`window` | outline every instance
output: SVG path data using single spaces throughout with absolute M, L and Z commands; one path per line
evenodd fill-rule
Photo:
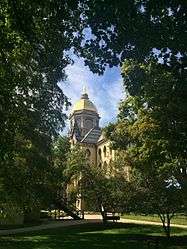
M 106 162 L 106 160 L 103 165 L 103 168 L 106 172 L 107 170 L 107 166 L 108 166 Z
M 85 128 L 89 129 L 89 130 L 93 128 L 93 120 L 91 119 L 86 119 L 85 122 Z
M 78 126 L 80 127 L 81 125 L 81 118 L 77 118 L 76 121 Z
M 98 150 L 99 159 L 101 160 L 101 149 Z
M 86 149 L 86 157 L 89 158 L 91 154 L 90 150 L 88 149 Z
M 112 155 L 112 148 L 110 146 L 110 155 Z
M 106 147 L 105 145 L 103 149 L 104 157 L 106 157 Z

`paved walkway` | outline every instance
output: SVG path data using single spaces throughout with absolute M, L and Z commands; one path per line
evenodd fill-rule
M 0 230 L 0 236 L 3 235 L 8 235 L 22 233 L 26 232 L 35 231 L 41 230 L 54 228 L 65 227 L 77 225 L 81 224 L 96 223 L 102 222 L 102 220 L 101 219 L 97 220 L 93 219 L 75 220 L 70 219 L 72 220 L 65 220 L 53 221 L 47 224 L 44 224 L 30 227 L 26 227 L 14 229 L 4 230 Z
M 101 223 L 102 221 L 101 215 L 85 215 L 85 219 L 83 220 L 65 220 L 53 221 L 47 224 L 44 224 L 30 227 L 26 227 L 14 229 L 4 230 L 0 230 L 0 235 L 8 235 L 22 233 L 26 232 L 42 230 L 47 229 L 62 227 L 74 226 L 75 225 L 93 223 Z M 162 225 L 162 224 L 158 222 L 145 221 L 126 219 L 122 219 L 121 217 L 120 222 L 125 223 L 143 224 L 156 225 Z M 187 225 L 184 225 L 172 224 L 171 227 L 176 227 L 183 228 L 187 229 Z
M 145 221 L 139 220 L 125 219 L 120 219 L 121 222 L 126 223 L 142 224 L 157 225 L 161 225 L 162 227 L 162 223 L 160 222 Z M 187 225 L 173 224 L 171 224 L 171 227 L 175 227 L 187 229 Z
M 139 220 L 128 219 L 120 218 L 120 222 L 125 223 L 143 224 L 154 225 L 162 225 L 162 223 L 160 222 L 145 221 Z M 85 215 L 86 220 L 87 219 L 90 219 L 101 220 L 101 216 L 99 215 Z M 176 227 L 183 228 L 187 229 L 187 225 L 171 224 L 171 227 Z

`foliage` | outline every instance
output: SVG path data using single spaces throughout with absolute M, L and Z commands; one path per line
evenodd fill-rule
M 186 206 L 186 194 L 187 179 L 186 162 L 187 138 L 186 134 L 187 126 L 187 108 L 186 110 L 187 102 L 186 79 L 179 78 L 175 73 L 153 63 L 149 63 L 148 65 L 136 64 L 136 68 L 139 68 L 142 72 L 142 79 L 137 75 L 132 61 L 124 63 L 124 68 L 126 68 L 126 78 L 124 74 L 126 85 L 130 80 L 133 85 L 140 78 L 141 89 L 139 94 L 134 98 L 139 100 L 139 106 L 135 104 L 136 108 L 135 112 L 137 116 L 137 120 L 133 123 L 133 133 L 136 129 L 135 133 L 138 137 L 142 136 L 145 152 L 147 147 L 151 146 L 155 151 L 151 153 L 155 155 L 157 149 L 157 156 L 160 161 L 162 160 L 160 166 L 157 161 L 158 170 L 173 174 L 182 188 L 183 192 L 183 198 Z M 124 111 L 130 108 L 124 103 L 121 107 L 121 116 L 125 116 Z M 151 145 L 147 142 L 151 135 L 152 137 Z M 155 156 L 151 161 L 156 161 Z M 136 75 L 132 77 L 132 74 Z
M 100 72 L 104 70 L 104 66 L 108 64 L 111 66 L 119 64 L 126 58 L 140 58 L 144 59 L 152 53 L 152 48 L 157 48 L 161 50 L 161 56 L 167 60 L 169 56 L 171 62 L 175 61 L 180 68 L 184 68 L 185 52 L 185 35 L 183 31 L 185 23 L 185 4 L 181 1 L 166 1 L 158 5 L 156 1 L 118 1 L 114 3 L 113 1 L 81 1 L 57 1 L 53 3 L 46 1 L 34 2 L 29 0 L 25 1 L 20 0 L 15 2 L 4 0 L 1 4 L 1 14 L 2 18 L 1 27 L 1 45 L 2 49 L 1 58 L 1 104 L 2 134 L 3 132 L 2 143 L 3 147 L 2 151 L 3 155 L 8 148 L 7 137 L 12 137 L 13 128 L 20 126 L 17 117 L 21 117 L 25 113 L 25 109 L 31 115 L 38 115 L 42 122 L 46 131 L 54 132 L 63 127 L 64 115 L 59 111 L 63 109 L 63 104 L 67 103 L 67 99 L 57 84 L 58 80 L 64 79 L 64 68 L 71 61 L 66 52 L 72 48 L 77 54 L 85 58 L 85 64 L 89 66 L 92 71 L 96 72 Z M 177 61 L 175 56 L 179 51 L 183 57 Z M 90 28 L 93 36 L 89 36 L 85 30 Z M 168 47 L 172 52 L 166 53 Z
M 131 187 L 132 185 L 131 192 L 128 194 L 132 196 L 130 196 L 128 206 L 129 204 L 129 211 L 138 213 L 151 214 L 157 214 L 162 222 L 164 231 L 167 237 L 170 237 L 171 228 L 170 227 L 171 220 L 177 212 L 181 212 L 183 203 L 181 189 L 174 184 L 176 183 L 171 181 L 166 181 L 165 178 L 155 174 L 152 176 L 150 171 L 149 175 L 145 176 L 145 174 L 138 171 L 138 175 L 136 171 L 133 177 L 133 181 L 131 181 Z
M 153 0 L 144 1 L 144 0 L 133 1 L 129 0 L 109 1 L 102 1 L 96 0 L 90 1 L 86 0 L 81 2 L 83 6 L 83 13 L 84 21 L 87 25 L 87 29 L 92 35 L 88 35 L 85 44 L 84 50 L 76 48 L 77 53 L 85 58 L 85 64 L 89 66 L 92 71 L 96 71 L 97 69 L 101 72 L 103 71 L 106 65 L 113 66 L 123 62 L 126 59 L 132 58 L 142 61 L 153 56 L 158 60 L 162 58 L 162 59 L 165 64 L 169 63 L 178 70 L 179 68 L 183 70 L 186 64 L 186 37 L 183 31 L 185 29 L 186 21 L 186 3 L 182 0 L 172 1 L 168 0 L 160 2 Z M 157 54 L 154 53 L 154 48 L 157 48 Z M 181 56 L 178 56 L 179 51 Z
M 84 199 L 86 204 L 87 210 L 101 212 L 103 215 L 103 211 L 107 212 L 120 212 L 124 211 L 124 207 L 127 201 L 128 189 L 129 185 L 127 181 L 126 176 L 123 171 L 123 174 L 115 173 L 114 162 L 111 166 L 111 172 L 108 172 L 108 168 L 106 169 L 98 167 L 100 166 L 88 165 L 84 172 L 83 171 L 81 182 L 83 199 Z
M 49 188 L 52 170 L 52 164 L 50 156 L 49 158 L 50 153 L 49 146 L 50 140 L 46 139 L 46 137 L 41 135 L 38 138 L 35 132 L 35 140 L 32 141 L 28 139 L 27 140 L 22 136 L 17 134 L 15 138 L 15 149 L 12 153 L 13 157 L 12 160 L 7 161 L 5 166 L 1 168 L 1 173 L 4 176 L 3 181 L 3 187 L 1 190 L 1 205 L 12 203 L 12 205 L 20 207 L 24 213 L 29 213 L 36 209 L 47 206 L 51 197 L 50 198 L 49 192 Z
M 70 151 L 70 142 L 68 137 L 66 136 L 59 136 L 57 140 L 54 142 L 53 149 L 54 162 L 55 166 L 61 166 L 63 167 L 67 160 L 68 154 Z
M 52 181 L 51 190 L 53 197 L 53 201 L 56 202 L 56 201 L 67 205 L 67 202 L 75 204 L 77 196 L 81 191 L 80 180 L 83 173 L 86 167 L 87 163 L 86 152 L 77 144 L 71 148 L 70 146 L 70 142 L 68 137 L 59 137 L 55 143 L 54 142 L 53 155 L 54 165 Z M 77 184 L 74 187 L 74 181 Z
M 0 225 L 5 226 L 3 225 L 16 224 L 22 224 L 23 222 L 23 211 L 19 206 L 15 206 L 15 203 L 10 201 L 9 202 L 1 204 L 0 209 Z
M 136 94 L 129 95 L 127 99 L 121 102 L 117 124 L 111 124 L 106 130 L 106 134 L 112 141 L 113 147 L 124 151 L 124 165 L 130 166 L 139 172 L 134 182 L 135 186 L 134 190 L 137 195 L 132 197 L 132 202 L 138 201 L 138 204 L 134 203 L 134 208 L 141 209 L 142 204 L 145 210 L 158 213 L 163 223 L 167 236 L 169 236 L 170 220 L 176 211 L 181 209 L 182 205 L 186 199 L 186 189 L 185 185 L 186 179 L 186 157 L 185 153 L 186 149 L 186 112 L 185 85 L 176 77 L 174 73 L 170 72 L 163 67 L 152 62 L 145 64 L 130 60 L 125 62 L 122 69 L 125 84 L 128 89 L 133 88 L 136 83 Z M 142 179 L 137 187 L 138 178 Z M 167 226 L 164 225 L 167 219 Z
M 159 49 L 159 56 L 163 58 L 165 64 L 169 63 L 175 71 L 176 79 L 183 81 L 185 77 L 184 71 L 186 58 L 185 37 L 184 29 L 186 20 L 184 2 L 180 0 L 176 1 L 165 1 L 158 4 L 158 1 L 113 1 L 84 0 L 60 1 L 51 2 L 50 0 L 41 1 L 21 0 L 2 0 L 0 7 L 0 45 L 1 49 L 0 56 L 0 130 L 1 134 L 0 141 L 0 160 L 1 200 L 10 199 L 20 202 L 21 196 L 27 196 L 26 203 L 39 203 L 46 190 L 46 182 L 52 165 L 50 160 L 53 140 L 64 126 L 64 121 L 66 117 L 62 110 L 69 105 L 68 99 L 63 93 L 57 82 L 65 79 L 64 69 L 71 61 L 70 56 L 71 52 L 83 57 L 85 62 L 93 72 L 102 73 L 107 65 L 112 66 L 118 65 L 126 58 L 137 58 L 142 61 L 153 56 L 153 48 Z M 184 152 L 183 126 L 179 117 L 177 123 L 181 128 L 180 133 L 181 140 L 174 144 Z M 135 94 L 140 89 L 134 83 L 127 86 L 129 92 Z M 178 163 L 185 165 L 185 159 L 182 155 Z M 177 116 L 182 118 L 184 106 L 180 110 Z M 177 108 L 181 94 L 177 100 L 172 102 Z M 179 92 L 185 93 L 184 88 L 177 87 Z M 183 176 L 180 184 L 186 183 Z M 42 189 L 40 195 L 37 188 Z M 36 177 L 37 167 L 39 173 Z M 172 97 L 172 87 L 170 92 Z M 31 192 L 33 187 L 33 197 Z M 178 180 L 181 176 L 179 173 Z
M 76 199 L 80 196 L 86 204 L 86 209 L 88 210 L 101 211 L 101 205 L 107 210 L 113 210 L 118 211 L 123 207 L 122 201 L 126 191 L 127 185 L 126 176 L 123 172 L 123 175 L 119 173 L 119 170 L 116 171 L 115 164 L 116 162 L 111 163 L 110 167 L 111 169 L 110 173 L 108 169 L 103 169 L 90 164 L 87 155 L 86 150 L 78 144 L 74 145 L 71 149 L 71 151 L 68 147 L 68 152 L 64 155 L 63 148 L 65 147 L 64 142 L 62 138 L 56 143 L 54 151 L 57 156 L 54 162 L 60 162 L 59 166 L 54 169 L 60 168 L 59 181 L 55 181 L 56 186 L 53 186 L 53 189 L 59 189 L 58 199 L 62 201 L 71 203 L 75 204 Z M 60 159 L 59 161 L 61 153 L 63 157 L 61 161 Z M 121 205 L 118 204 L 121 202 Z
M 186 114 L 186 84 L 176 77 L 175 74 L 166 70 L 161 66 L 154 64 L 156 63 L 143 64 L 132 61 L 126 61 L 123 67 L 123 71 L 125 84 L 140 84 L 140 89 L 138 95 L 133 96 L 129 96 L 126 100 L 121 103 L 119 117 L 118 121 L 116 125 L 110 125 L 107 129 L 106 133 L 113 142 L 113 146 L 122 149 L 126 149 L 130 143 L 129 150 L 132 155 L 132 160 L 136 163 L 134 158 L 138 158 L 137 162 L 137 166 L 140 167 L 143 165 L 144 170 L 152 165 L 162 172 L 173 174 L 183 188 L 185 188 L 186 176 L 186 143 L 187 139 L 186 134 L 187 127 Z M 139 75 L 136 74 L 137 70 L 142 70 L 140 81 L 138 83 Z
M 1 16 L 0 26 L 1 25 L 0 33 L 1 37 L 0 70 L 0 130 L 1 134 L 0 141 L 1 187 L 1 201 L 5 202 L 5 199 L 11 199 L 22 205 L 24 201 L 28 204 L 40 205 L 40 198 L 45 199 L 47 191 L 46 186 L 52 165 L 51 158 L 52 140 L 64 126 L 64 121 L 66 117 L 62 110 L 69 105 L 68 100 L 57 83 L 60 79 L 65 79 L 64 69 L 71 61 L 65 53 L 80 39 L 73 32 L 80 30 L 81 26 L 79 22 L 80 14 L 75 1 L 66 2 L 51 3 L 51 1 L 9 1 L 5 0 L 1 2 L 0 14 Z
M 33 130 L 41 132 L 50 135 L 55 135 L 64 125 L 64 120 L 65 116 L 62 111 L 65 105 L 68 105 L 68 101 L 57 84 L 57 80 L 64 79 L 64 67 L 70 62 L 64 53 L 66 49 L 71 47 L 70 43 L 73 39 L 72 28 L 73 30 L 73 18 L 71 23 L 59 22 L 57 26 L 56 18 L 59 16 L 58 6 L 51 4 L 50 1 L 41 2 L 25 1 L 5 1 L 1 3 L 1 58 L 1 86 L 0 90 L 1 96 L 0 113 L 1 121 L 1 131 L 3 135 L 1 138 L 1 156 L 3 160 L 7 152 L 12 150 L 12 142 L 15 132 L 20 131 L 28 137 Z M 71 5 L 65 4 L 61 4 L 61 11 L 65 13 L 67 18 L 71 18 Z M 65 41 L 69 37 L 68 41 L 63 43 L 57 37 L 57 35 Z M 70 34 L 65 34 L 65 30 Z
M 64 175 L 64 171 L 65 171 L 67 167 L 67 163 L 69 152 L 70 154 L 70 145 L 69 138 L 65 136 L 59 136 L 53 144 L 52 153 L 52 166 L 53 164 L 52 172 L 50 180 L 49 185 L 51 196 L 50 204 L 54 204 L 55 203 L 57 199 L 61 199 L 66 198 L 65 195 L 66 188 L 67 182 L 66 176 Z
M 55 185 L 63 185 L 66 180 L 64 173 L 64 172 L 67 168 L 67 162 L 69 155 L 71 151 L 70 145 L 69 138 L 65 136 L 64 137 L 60 136 L 59 136 L 57 140 L 54 142 L 53 147 L 53 154 L 54 172 L 53 177 Z

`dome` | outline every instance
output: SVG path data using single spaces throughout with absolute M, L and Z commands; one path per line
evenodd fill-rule
M 82 94 L 81 99 L 77 101 L 74 105 L 72 109 L 72 113 L 76 111 L 86 110 L 91 111 L 98 113 L 98 112 L 94 104 L 89 100 L 88 95 L 89 94 L 86 93 Z

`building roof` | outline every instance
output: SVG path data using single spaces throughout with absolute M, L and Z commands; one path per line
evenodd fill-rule
M 100 138 L 99 136 L 98 142 L 100 142 L 106 139 L 103 133 L 101 133 Z
M 87 93 L 83 93 L 80 100 L 77 101 L 74 105 L 72 109 L 72 113 L 76 111 L 86 110 L 91 111 L 98 113 L 97 109 L 93 103 L 89 100 L 88 95 Z
M 101 135 L 101 131 L 100 129 L 92 128 L 84 137 L 81 141 L 82 143 L 86 143 L 95 144 L 97 143 L 99 138 Z

